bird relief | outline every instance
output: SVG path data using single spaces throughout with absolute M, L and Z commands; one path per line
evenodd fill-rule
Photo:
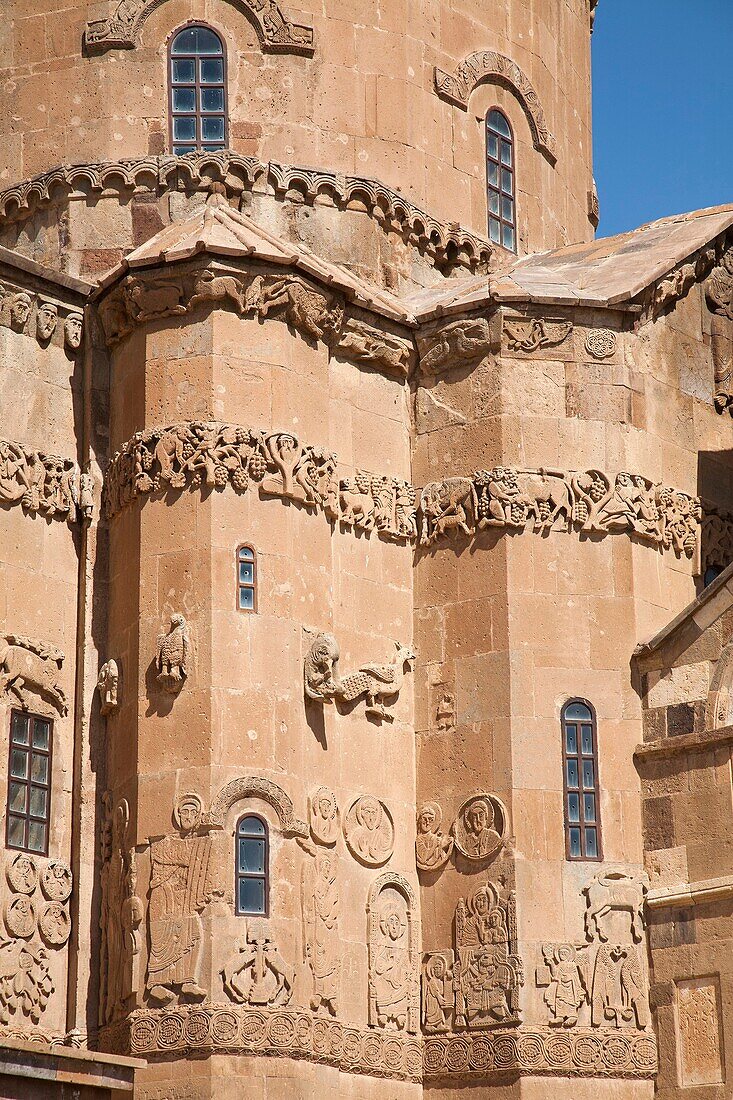
M 306 700 L 321 702 L 335 702 L 343 707 L 354 704 L 363 697 L 366 703 L 365 714 L 380 723 L 384 721 L 392 722 L 395 716 L 387 709 L 398 697 L 404 681 L 406 665 L 411 671 L 417 657 L 411 648 L 395 641 L 395 654 L 391 663 L 365 665 L 341 678 L 338 672 L 340 649 L 333 634 L 319 633 L 311 643 L 304 661 L 304 689 Z
M 158 635 L 156 656 L 157 680 L 165 690 L 173 694 L 179 692 L 188 674 L 188 668 L 191 650 L 190 637 L 186 620 L 182 614 L 174 613 L 171 617 L 168 633 Z

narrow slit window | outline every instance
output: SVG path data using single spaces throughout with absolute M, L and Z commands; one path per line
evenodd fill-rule
M 238 547 L 237 554 L 237 608 L 241 611 L 256 612 L 256 557 L 254 549 L 248 545 Z
M 180 30 L 171 41 L 169 57 L 170 102 L 170 135 L 171 149 L 176 156 L 196 151 L 215 151 L 228 147 L 228 123 L 225 49 L 222 40 L 215 31 L 205 25 L 189 25 Z
M 269 840 L 267 824 L 258 816 L 250 814 L 243 817 L 238 822 L 236 836 L 236 865 L 235 870 L 236 892 L 236 915 L 269 915 Z
M 12 710 L 10 734 L 6 826 L 6 847 L 43 855 L 48 855 L 51 787 L 52 722 L 46 718 Z
M 563 708 L 561 720 L 563 743 L 563 777 L 566 853 L 568 860 L 602 860 L 602 853 L 598 774 L 597 732 L 595 715 L 590 705 L 581 700 L 571 700 Z
M 493 109 L 486 114 L 486 126 L 487 190 L 489 239 L 494 243 L 498 244 L 510 251 L 516 252 L 516 212 L 515 157 L 513 134 L 508 121 L 501 111 Z

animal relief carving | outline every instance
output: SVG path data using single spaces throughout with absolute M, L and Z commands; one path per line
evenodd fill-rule
M 463 319 L 440 325 L 437 329 L 423 335 L 418 335 L 417 340 L 421 369 L 424 375 L 436 377 L 453 368 L 464 366 L 499 350 L 500 344 L 498 313 L 495 319 L 490 320 L 483 318 Z
M 312 642 L 304 660 L 304 688 L 306 699 L 323 702 L 335 701 L 342 705 L 349 705 L 366 696 L 365 714 L 380 721 L 393 721 L 393 716 L 387 709 L 385 701 L 399 696 L 404 679 L 406 664 L 411 670 L 415 661 L 415 655 L 410 648 L 395 641 L 395 660 L 390 664 L 376 664 L 361 666 L 358 670 L 343 677 L 339 676 L 338 665 L 340 654 L 338 644 L 331 634 L 318 634 Z
M 729 249 L 722 257 L 719 265 L 714 268 L 705 285 L 705 294 L 707 306 L 711 314 L 711 345 L 714 373 L 714 402 L 716 410 L 721 413 L 733 407 L 733 249 Z
M 169 632 L 158 635 L 156 656 L 157 680 L 166 691 L 175 694 L 180 690 L 187 677 L 191 649 L 189 632 L 184 615 L 175 612 L 171 617 Z
M 57 676 L 64 662 L 64 654 L 53 646 L 21 635 L 10 634 L 0 639 L 0 693 L 13 695 L 23 709 L 27 710 L 32 705 L 32 696 L 37 696 L 54 707 L 62 717 L 68 713 L 68 707 L 65 694 Z
M 532 353 L 546 347 L 556 346 L 564 342 L 573 329 L 573 323 L 562 319 L 522 318 L 506 317 L 504 321 L 504 330 L 507 337 L 507 345 L 510 351 Z

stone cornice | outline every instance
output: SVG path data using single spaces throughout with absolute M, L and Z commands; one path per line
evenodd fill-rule
M 632 1029 L 572 1029 L 563 1032 L 544 1027 L 486 1030 L 423 1039 L 385 1030 L 357 1028 L 295 1008 L 260 1011 L 230 1003 L 207 1002 L 200 1005 L 133 1012 L 128 1020 L 100 1029 L 97 1042 L 103 1049 L 140 1055 L 152 1061 L 170 1054 L 201 1054 L 267 1055 L 301 1059 L 334 1066 L 343 1072 L 414 1081 L 480 1082 L 509 1075 L 635 1078 L 653 1078 L 657 1070 L 657 1046 L 653 1034 Z
M 180 157 L 166 155 L 58 166 L 38 176 L 3 189 L 0 193 L 0 221 L 27 217 L 40 207 L 70 198 L 80 199 L 107 191 L 123 195 L 130 192 L 209 191 L 212 183 L 223 182 L 231 196 L 248 192 L 269 193 L 279 199 L 303 203 L 327 202 L 341 209 L 350 209 L 362 212 L 430 258 L 438 269 L 462 267 L 472 272 L 487 271 L 493 254 L 493 245 L 453 223 L 442 223 L 419 208 L 398 192 L 375 179 L 340 174 L 307 167 L 260 161 L 228 151 L 219 153 L 191 154 Z
M 698 753 L 708 753 L 713 749 L 723 748 L 733 744 L 733 726 L 726 726 L 718 729 L 666 738 L 637 745 L 633 756 L 641 765 L 647 760 L 669 758 L 682 755 L 686 756 Z
M 646 900 L 647 906 L 653 910 L 672 908 L 682 908 L 710 904 L 733 897 L 733 877 L 726 876 L 718 878 L 660 888 L 649 891 Z

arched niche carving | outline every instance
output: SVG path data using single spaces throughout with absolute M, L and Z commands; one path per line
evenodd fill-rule
M 481 84 L 492 83 L 508 88 L 517 98 L 527 117 L 533 137 L 533 144 L 553 165 L 557 159 L 557 142 L 548 127 L 545 114 L 541 106 L 536 90 L 523 70 L 507 56 L 491 51 L 480 51 L 470 55 L 460 63 L 452 74 L 436 67 L 434 73 L 435 89 L 439 97 L 463 109 L 467 109 L 471 93 Z
M 715 666 L 711 681 L 706 710 L 705 723 L 706 729 L 711 730 L 719 729 L 733 724 L 733 639 L 724 646 Z
M 307 824 L 295 816 L 292 802 L 286 792 L 272 781 L 257 776 L 249 776 L 235 779 L 226 784 L 213 801 L 206 817 L 206 824 L 223 829 L 228 810 L 237 802 L 247 797 L 257 797 L 268 803 L 275 810 L 283 836 L 307 838 L 310 833 Z
M 369 891 L 367 906 L 368 930 L 369 988 L 368 1019 L 371 1028 L 388 1028 L 396 1026 L 397 1030 L 415 1034 L 419 1029 L 419 1010 L 420 1000 L 417 907 L 414 889 L 403 875 L 393 872 L 385 872 L 374 881 Z
M 299 54 L 312 56 L 314 49 L 314 31 L 311 27 L 290 22 L 279 3 L 274 0 L 229 0 L 232 6 L 246 17 L 254 28 L 263 52 Z M 133 49 L 140 45 L 142 28 L 150 15 L 167 0 L 120 0 L 111 18 L 87 22 L 84 34 L 84 45 L 88 53 L 103 53 L 110 49 Z

